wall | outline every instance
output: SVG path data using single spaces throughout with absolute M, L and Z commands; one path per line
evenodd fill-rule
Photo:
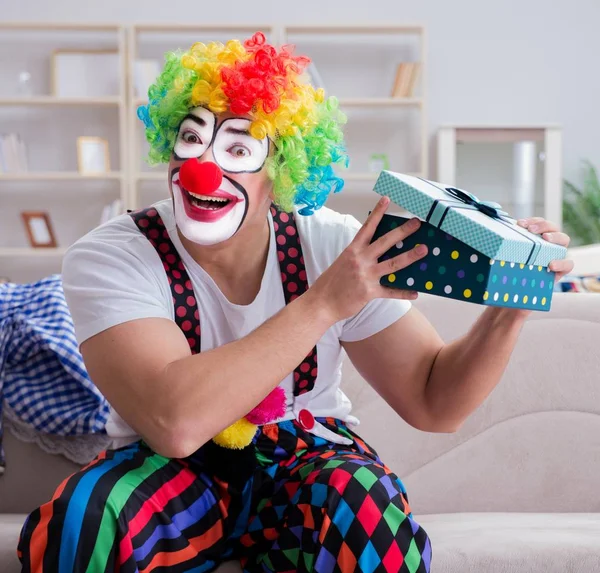
M 78 0 L 30 0 L 23 2 L 0 0 L 0 17 L 7 20 L 63 20 L 131 23 L 138 22 L 173 22 L 194 20 L 219 23 L 264 21 L 306 23 L 349 23 L 415 22 L 424 24 L 428 30 L 429 62 L 428 76 L 429 96 L 429 126 L 431 135 L 441 123 L 474 124 L 534 124 L 557 123 L 564 127 L 564 172 L 566 177 L 578 178 L 581 160 L 586 157 L 600 166 L 600 119 L 597 108 L 600 97 L 600 76 L 595 72 L 600 45 L 597 23 L 600 18 L 600 3 L 596 0 L 575 0 L 553 4 L 545 0 L 505 0 L 501 2 L 482 2 L 478 0 L 429 1 L 375 0 L 345 0 L 342 10 L 339 3 L 305 0 L 301 3 L 274 1 L 253 2 L 230 0 L 225 4 L 181 0 L 175 4 L 153 0 L 104 0 L 100 2 L 82 2 Z

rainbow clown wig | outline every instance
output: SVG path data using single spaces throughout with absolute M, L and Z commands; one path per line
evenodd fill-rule
M 262 140 L 267 135 L 275 150 L 268 160 L 267 169 L 274 186 L 274 201 L 282 210 L 291 211 L 295 205 L 303 206 L 299 212 L 307 216 L 323 206 L 330 192 L 339 192 L 344 181 L 335 175 L 332 165 L 339 163 L 347 166 L 348 161 L 341 126 L 346 120 L 334 97 L 326 98 L 323 89 L 316 89 L 306 80 L 305 71 L 310 61 L 307 57 L 293 55 L 293 46 L 284 46 L 278 51 L 266 42 L 265 35 L 259 32 L 245 41 L 232 40 L 224 44 L 216 42 L 195 44 L 186 52 L 179 51 L 167 53 L 165 67 L 148 92 L 149 104 L 138 108 L 138 116 L 146 126 L 146 137 L 150 145 L 148 161 L 153 164 L 169 161 L 181 122 L 191 108 L 202 106 L 217 114 L 228 110 L 237 115 L 248 115 L 252 121 L 250 131 L 252 136 Z

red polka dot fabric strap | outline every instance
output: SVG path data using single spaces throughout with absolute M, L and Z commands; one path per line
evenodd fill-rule
M 191 281 L 184 265 L 176 249 L 171 240 L 162 220 L 156 209 L 150 208 L 130 213 L 132 218 L 140 231 L 146 236 L 161 258 L 171 289 L 175 313 L 175 321 L 186 337 L 193 355 L 201 351 L 200 323 L 197 303 Z
M 278 256 L 285 299 L 287 304 L 294 300 L 308 289 L 308 284 L 303 255 L 299 236 L 293 215 L 280 211 L 273 206 L 271 208 L 276 239 Z M 317 350 L 316 345 L 310 353 L 294 371 L 294 395 L 298 396 L 312 390 L 315 384 L 318 372 L 317 359 Z
M 135 224 L 156 250 L 162 261 L 172 292 L 176 323 L 185 334 L 193 354 L 199 353 L 201 349 L 201 332 L 198 308 L 191 281 L 184 265 L 156 209 L 150 208 L 129 213 Z M 282 282 L 286 304 L 294 300 L 309 288 L 299 236 L 293 215 L 282 212 L 271 206 Z M 297 396 L 313 390 L 318 373 L 316 345 L 310 353 L 294 371 L 294 395 Z

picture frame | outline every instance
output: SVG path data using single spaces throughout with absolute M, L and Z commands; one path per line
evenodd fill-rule
M 24 224 L 31 248 L 57 248 L 57 242 L 53 227 L 48 213 L 40 211 L 29 211 L 20 213 Z
M 75 98 L 90 98 L 117 97 L 120 92 L 120 56 L 117 50 L 76 50 L 64 49 L 53 51 L 51 59 L 51 92 L 54 97 Z
M 107 140 L 99 137 L 85 136 L 81 136 L 77 138 L 77 146 L 78 168 L 80 174 L 89 175 L 95 175 L 110 172 L 109 144 Z

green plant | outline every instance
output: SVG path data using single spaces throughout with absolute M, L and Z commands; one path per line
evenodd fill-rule
M 580 188 L 564 179 L 563 218 L 564 229 L 572 238 L 571 246 L 575 246 L 600 243 L 600 183 L 596 168 L 588 161 L 584 161 L 585 170 L 583 184 Z

